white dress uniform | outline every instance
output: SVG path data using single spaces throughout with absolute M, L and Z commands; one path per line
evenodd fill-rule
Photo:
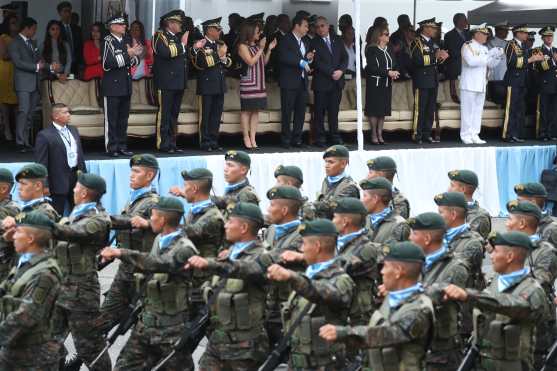
M 463 142 L 467 144 L 481 144 L 486 143 L 479 138 L 483 110 L 485 99 L 488 68 L 493 68 L 501 59 L 505 60 L 504 51 L 496 47 L 490 50 L 485 46 L 472 39 L 464 44 L 461 50 L 462 60 L 462 69 L 460 79 L 461 123 L 460 137 Z

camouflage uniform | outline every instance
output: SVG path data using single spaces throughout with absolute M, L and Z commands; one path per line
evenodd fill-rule
M 53 321 L 53 334 L 63 353 L 63 344 L 70 331 L 78 354 L 86 364 L 92 362 L 104 347 L 104 341 L 101 333 L 90 326 L 99 314 L 100 285 L 98 280 L 96 256 L 107 243 L 110 229 L 110 216 L 101 206 L 97 205 L 81 214 L 72 215 L 68 218 L 64 218 L 54 227 L 53 234 L 58 241 L 54 251 L 54 255 L 62 271 L 63 275 L 60 294 L 57 301 Z M 111 361 L 107 353 L 95 364 L 94 370 L 111 370 Z
M 304 205 L 303 210 L 303 215 L 305 220 L 311 220 L 317 218 L 323 218 L 332 219 L 333 214 L 334 204 L 338 198 L 346 197 L 359 198 L 359 190 L 356 183 L 350 176 L 346 176 L 334 184 L 329 184 L 327 178 L 324 179 L 322 184 L 321 191 L 314 202 L 310 202 Z
M 24 207 L 20 210 L 23 212 L 39 211 L 46 215 L 48 218 L 54 222 L 58 222 L 60 220 L 60 216 L 58 213 L 50 203 L 50 199 L 47 197 L 43 197 L 36 200 L 41 200 L 36 203 L 34 203 L 27 207 Z
M 366 220 L 366 227 L 369 231 L 369 237 L 371 241 L 380 244 L 386 244 L 392 242 L 398 242 L 407 240 L 410 233 L 410 228 L 403 217 L 399 216 L 395 211 L 391 211 L 377 226 L 376 228 L 373 228 L 369 216 Z
M 238 188 L 237 188 L 226 193 L 222 196 L 212 196 L 211 199 L 223 213 L 224 219 L 228 220 L 229 211 L 233 206 L 239 202 L 245 202 L 252 203 L 258 205 L 260 200 L 257 195 L 255 188 L 250 184 L 247 178 L 243 181 L 245 183 Z
M 486 239 L 491 231 L 491 218 L 488 212 L 484 209 L 480 207 L 478 202 L 474 200 L 473 204 L 468 203 L 468 206 L 466 218 L 466 222 L 470 225 L 470 229 L 480 234 L 482 238 Z
M 0 226 L 0 281 L 3 281 L 7 276 L 14 264 L 14 260 L 15 254 L 13 246 L 11 242 L 4 240 L 2 236 L 4 232 Z M 0 225 L 4 218 L 9 216 L 14 217 L 18 214 L 20 210 L 18 204 L 11 199 L 11 196 L 5 199 L 0 201 Z
M 539 234 L 543 240 L 547 241 L 553 245 L 553 246 L 557 247 L 557 221 L 548 213 L 550 212 L 545 212 L 542 217 L 538 225 L 538 229 L 537 234 Z
M 156 363 L 170 352 L 174 343 L 183 335 L 188 317 L 188 292 L 191 279 L 191 273 L 183 270 L 184 265 L 190 257 L 199 253 L 192 243 L 183 232 L 171 241 L 168 247 L 161 249 L 160 244 L 160 235 L 156 237 L 150 254 L 132 250 L 123 249 L 120 259 L 127 264 L 134 267 L 136 272 L 143 272 L 134 274 L 138 286 L 146 279 L 146 287 L 142 296 L 143 310 L 136 325 L 133 329 L 130 337 L 119 356 L 114 370 L 140 371 L 152 368 Z M 164 369 L 168 371 L 175 370 L 193 370 L 193 362 L 190 354 L 183 352 L 178 352 L 166 364 Z
M 394 186 L 392 194 L 393 198 L 391 202 L 394 211 L 401 216 L 406 219 L 408 219 L 410 214 L 410 207 L 409 200 Z
M 17 268 L 13 268 L 8 277 L 0 286 L 5 293 L 0 302 L 0 310 L 2 318 L 0 325 L 0 369 L 8 371 L 54 371 L 58 369 L 58 363 L 52 356 L 52 350 L 48 341 L 51 337 L 50 322 L 56 299 L 60 290 L 60 281 L 62 274 L 54 259 L 51 259 L 47 253 L 34 255 L 29 262 Z
M 131 225 L 130 221 L 133 216 L 139 216 L 146 219 L 150 218 L 151 209 L 158 201 L 159 197 L 154 191 L 150 191 L 140 196 L 132 202 L 128 202 L 120 215 L 111 215 L 112 228 L 117 230 L 117 239 L 119 247 L 144 252 L 149 252 L 152 247 L 155 235 L 150 228 L 146 229 L 131 229 Z M 125 313 L 131 303 L 135 294 L 133 279 L 134 267 L 121 261 L 117 272 L 103 303 L 100 310 L 100 315 L 96 323 L 103 333 L 111 328 L 120 320 L 120 316 Z

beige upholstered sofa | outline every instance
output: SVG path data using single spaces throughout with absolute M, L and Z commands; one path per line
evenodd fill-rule
M 45 124 L 50 121 L 50 104 L 60 102 L 70 105 L 72 112 L 72 124 L 78 128 L 82 137 L 104 137 L 104 111 L 102 105 L 102 99 L 99 95 L 99 81 L 89 81 L 71 80 L 65 83 L 57 81 L 43 81 L 43 97 L 50 97 L 43 100 L 43 113 Z M 154 136 L 156 131 L 157 96 L 150 79 L 143 79 L 133 82 L 132 102 L 129 120 L 128 135 L 134 137 L 147 137 Z M 393 84 L 392 115 L 386 118 L 384 129 L 388 131 L 404 130 L 409 132 L 412 128 L 414 96 L 411 81 L 404 81 Z M 197 135 L 199 122 L 198 110 L 199 102 L 196 93 L 196 80 L 190 80 L 184 95 L 178 120 L 178 134 L 189 135 Z M 232 134 L 241 132 L 240 123 L 240 109 L 239 80 L 227 78 L 228 92 L 225 97 L 221 128 L 221 132 Z M 267 85 L 268 99 L 268 109 L 259 113 L 260 125 L 260 132 L 280 133 L 280 90 L 277 83 L 271 81 Z M 339 115 L 339 129 L 343 132 L 356 132 L 357 121 L 355 80 L 348 80 L 343 93 Z M 442 82 L 439 87 L 438 100 L 440 106 L 439 113 L 440 127 L 457 129 L 460 125 L 460 107 L 450 99 L 449 82 Z M 486 101 L 482 125 L 488 127 L 497 127 L 502 126 L 504 111 L 491 102 Z M 309 102 L 305 117 L 304 130 L 309 130 L 311 118 L 311 106 L 313 102 L 313 96 L 310 90 Z M 362 80 L 362 108 L 365 104 L 365 80 Z M 364 130 L 368 130 L 369 126 L 364 116 Z

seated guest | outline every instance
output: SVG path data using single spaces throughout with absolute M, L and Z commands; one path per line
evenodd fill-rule
M 367 63 L 365 71 L 366 81 L 366 100 L 365 113 L 368 118 L 371 129 L 371 142 L 374 144 L 384 144 L 382 134 L 385 117 L 391 115 L 392 82 L 400 76 L 399 72 L 395 69 L 394 60 L 389 52 L 387 47 L 389 40 L 389 32 L 387 26 L 381 25 L 374 28 L 365 51 L 365 55 Z
M 90 39 L 85 42 L 83 52 L 85 67 L 83 75 L 83 79 L 86 81 L 96 78 L 101 78 L 103 73 L 101 62 L 101 57 L 100 52 L 101 46 L 101 42 L 104 32 L 104 27 L 102 23 L 98 22 L 91 25 L 91 30 Z
M 71 48 L 61 31 L 62 29 L 62 23 L 56 20 L 50 20 L 47 25 L 45 37 L 42 48 L 41 56 L 44 61 L 49 64 L 58 63 L 60 68 L 56 69 L 51 68 L 48 75 L 48 78 L 58 79 L 64 82 L 67 80 L 68 76 L 71 72 L 72 58 Z
M 57 11 L 60 17 L 60 21 L 62 26 L 61 29 L 64 38 L 69 44 L 71 52 L 71 72 L 75 75 L 78 73 L 83 63 L 82 58 L 82 51 L 83 47 L 82 32 L 81 28 L 76 24 L 72 22 L 72 4 L 68 1 L 63 1 L 57 5 Z
M 141 22 L 136 20 L 130 24 L 130 34 L 132 41 L 132 46 L 139 45 L 143 46 L 143 51 L 139 58 L 139 64 L 131 67 L 132 80 L 138 80 L 144 77 L 148 77 L 152 75 L 151 71 L 153 63 L 153 52 L 150 40 L 146 39 L 144 26 Z
M 277 43 L 275 38 L 266 49 L 267 39 L 261 36 L 262 32 L 260 25 L 256 20 L 248 18 L 248 21 L 244 22 L 240 28 L 237 44 L 238 54 L 242 61 L 244 66 L 240 78 L 240 92 L 241 106 L 240 121 L 243 133 L 244 146 L 248 149 L 257 149 L 256 136 L 257 128 L 259 121 L 259 110 L 265 109 L 267 104 L 264 69 L 270 58 L 271 52 L 275 47 Z

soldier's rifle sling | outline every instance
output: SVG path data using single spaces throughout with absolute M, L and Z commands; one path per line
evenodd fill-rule
M 550 348 L 545 359 L 543 366 L 540 371 L 549 371 L 554 365 L 555 360 L 557 357 L 557 341 L 555 341 Z

